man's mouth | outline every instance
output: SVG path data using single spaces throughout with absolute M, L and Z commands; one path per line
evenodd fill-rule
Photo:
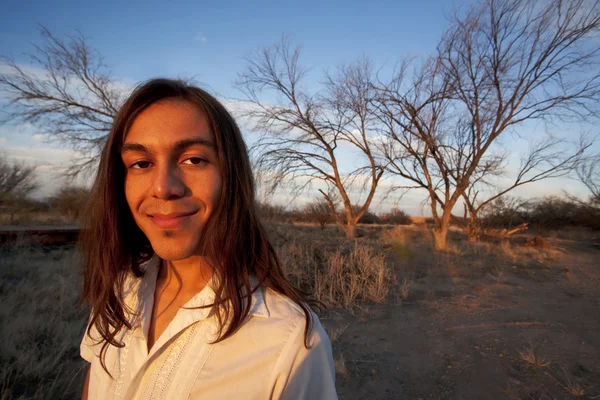
M 170 229 L 179 227 L 183 223 L 198 211 L 192 212 L 175 212 L 166 214 L 156 213 L 149 216 L 155 225 L 162 229 Z

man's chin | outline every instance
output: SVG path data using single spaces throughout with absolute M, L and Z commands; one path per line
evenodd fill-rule
M 164 260 L 173 261 L 183 260 L 195 255 L 195 249 L 191 247 L 190 248 L 182 247 L 177 247 L 165 245 L 161 245 L 152 247 L 157 256 Z

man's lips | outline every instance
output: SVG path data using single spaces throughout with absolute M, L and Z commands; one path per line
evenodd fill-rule
M 187 219 L 191 216 L 196 214 L 197 210 L 193 212 L 178 212 L 166 214 L 156 213 L 149 216 L 154 224 L 163 229 L 171 228 L 175 228 L 179 226 Z

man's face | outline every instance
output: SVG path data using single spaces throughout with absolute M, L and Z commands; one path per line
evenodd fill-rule
M 180 100 L 168 99 L 153 104 L 138 115 L 126 135 L 121 155 L 126 170 L 125 191 L 127 202 L 137 224 L 147 237 L 158 256 L 166 260 L 181 260 L 196 255 L 198 244 L 209 216 L 213 213 L 219 198 L 222 183 L 216 147 L 208 119 L 194 104 Z

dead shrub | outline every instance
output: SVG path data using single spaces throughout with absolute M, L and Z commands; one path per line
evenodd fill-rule
M 342 377 L 348 377 L 349 375 L 349 371 L 346 365 L 345 359 L 344 358 L 342 353 L 339 358 L 337 358 L 334 362 L 335 369 L 337 374 Z
M 547 374 L 553 378 L 573 399 L 586 397 L 585 390 L 567 373 L 563 367 L 559 366 L 552 366 Z M 591 399 L 598 398 L 598 396 L 590 397 Z
M 348 328 L 349 324 L 345 324 L 340 326 L 336 328 L 325 328 L 329 338 L 332 344 L 336 343 L 340 338 L 346 330 Z
M 383 231 L 381 237 L 384 242 L 391 243 L 399 243 L 405 246 L 411 247 L 422 242 L 429 242 L 431 239 L 431 235 L 428 229 L 423 225 L 400 225 Z
M 70 219 L 77 220 L 89 197 L 90 191 L 87 187 L 67 185 L 63 187 L 48 200 L 51 206 L 63 215 Z
M 533 346 L 529 346 L 529 347 L 523 350 L 519 351 L 519 358 L 530 367 L 538 369 L 550 366 L 550 362 L 542 358 L 535 353 Z
M 385 255 L 369 246 L 355 242 L 353 246 L 349 248 L 342 247 L 334 250 L 318 250 L 313 246 L 307 246 L 294 243 L 282 246 L 278 251 L 288 278 L 292 283 L 313 295 L 315 299 L 335 308 L 349 310 L 368 302 L 381 303 L 386 300 L 394 280 L 394 274 L 386 264 Z
M 408 300 L 409 294 L 410 283 L 405 279 L 404 279 L 401 286 L 401 294 L 402 300 Z
M 385 254 L 377 253 L 370 247 L 356 244 L 350 252 L 346 252 L 340 249 L 326 255 L 325 269 L 318 271 L 315 277 L 315 294 L 318 299 L 339 308 L 350 309 L 367 301 L 381 303 L 385 301 L 391 287 L 392 273 L 385 263 Z
M 542 249 L 550 249 L 554 247 L 553 245 L 546 240 L 541 237 L 537 236 L 534 236 L 534 237 L 526 241 L 525 245 L 531 247 Z

